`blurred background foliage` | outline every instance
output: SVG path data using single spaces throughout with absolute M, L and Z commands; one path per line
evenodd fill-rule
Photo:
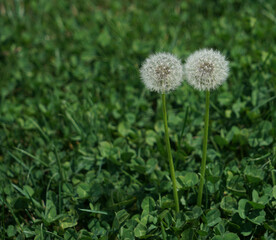
M 275 184 L 276 146 L 276 100 L 275 59 L 276 45 L 276 2 L 272 0 L 235 0 L 219 1 L 189 0 L 185 1 L 69 0 L 1 0 L 0 5 L 0 175 L 1 239 L 117 239 L 147 238 L 152 239 L 222 239 L 274 239 L 276 230 L 276 188 Z M 165 150 L 160 95 L 146 91 L 140 80 L 139 71 L 142 62 L 149 54 L 162 51 L 175 53 L 184 62 L 188 55 L 201 48 L 214 48 L 224 53 L 230 62 L 231 72 L 226 83 L 211 94 L 210 123 L 210 136 L 208 148 L 207 179 L 203 211 L 195 206 L 203 131 L 204 93 L 197 92 L 185 83 L 176 91 L 168 95 L 169 124 L 174 158 L 178 179 L 181 207 L 181 213 L 176 216 L 172 210 L 172 192 Z

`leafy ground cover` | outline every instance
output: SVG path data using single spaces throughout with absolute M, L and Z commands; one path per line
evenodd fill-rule
M 248 239 L 275 239 L 276 225 L 276 187 L 275 183 L 276 147 L 276 83 L 275 76 L 276 2 L 272 0 L 184 1 L 123 1 L 46 0 L 8 1 L 0 2 L 0 90 L 1 94 L 0 123 L 0 239 L 202 239 L 225 240 Z M 143 60 L 155 51 L 166 51 L 174 53 L 184 61 L 190 53 L 202 47 L 215 48 L 223 52 L 230 62 L 231 71 L 227 83 L 211 94 L 210 122 L 206 179 L 202 208 L 196 207 L 202 144 L 204 104 L 204 93 L 197 92 L 184 83 L 182 87 L 167 97 L 170 134 L 180 200 L 180 214 L 174 212 L 172 189 L 166 155 L 160 95 L 147 92 L 140 80 L 139 68 Z

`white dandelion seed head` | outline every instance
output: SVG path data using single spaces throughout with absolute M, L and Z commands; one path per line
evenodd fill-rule
M 203 49 L 196 52 L 189 56 L 184 66 L 184 71 L 185 77 L 188 83 L 195 88 L 201 91 L 215 89 L 223 83 L 227 79 L 229 71 L 229 63 L 223 55 L 218 51 L 211 49 Z
M 158 53 L 149 56 L 142 65 L 140 70 L 141 78 L 146 87 L 151 91 L 155 91 L 159 93 L 167 93 L 175 89 L 180 86 L 183 80 L 183 67 L 181 62 L 178 58 L 171 54 L 167 53 Z

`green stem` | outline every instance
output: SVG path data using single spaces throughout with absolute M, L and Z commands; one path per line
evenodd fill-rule
M 164 227 L 161 219 L 160 224 L 161 222 L 161 228 L 162 238 L 163 240 L 167 240 L 167 239 Z
M 197 204 L 201 208 L 202 200 L 203 189 L 205 177 L 206 163 L 207 149 L 208 133 L 209 117 L 209 110 L 210 96 L 210 92 L 208 91 L 206 91 L 206 97 L 205 114 L 204 133 L 203 146 L 203 150 L 201 166 L 200 175 L 200 182 L 198 195 Z
M 56 147 L 54 147 L 55 153 L 56 158 L 59 170 L 60 179 L 59 184 L 59 188 L 58 195 L 59 205 L 58 203 L 59 207 L 58 209 L 59 215 L 62 211 L 62 200 L 63 202 L 62 195 L 62 185 L 64 182 L 64 178 L 63 174 L 62 167 L 58 153 Z
M 273 166 L 271 162 L 271 160 L 269 160 L 270 167 L 271 171 L 272 179 L 273 186 L 275 186 L 276 185 L 276 181 L 274 171 L 275 171 Z
M 165 134 L 165 138 L 167 151 L 169 163 L 171 177 L 173 185 L 173 192 L 175 204 L 177 214 L 179 211 L 179 202 L 178 195 L 177 191 L 175 174 L 173 161 L 171 152 L 170 139 L 169 141 L 168 126 L 167 119 L 166 106 L 166 102 L 165 95 L 163 92 L 162 97 L 162 103 L 163 115 Z

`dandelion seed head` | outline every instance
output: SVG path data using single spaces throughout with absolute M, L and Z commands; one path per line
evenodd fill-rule
M 183 67 L 180 60 L 172 54 L 166 53 L 158 53 L 149 56 L 142 65 L 140 70 L 141 78 L 146 87 L 151 91 L 155 91 L 159 93 L 167 93 L 171 91 L 176 89 L 182 83 L 183 79 Z
M 203 49 L 196 52 L 189 56 L 184 66 L 184 71 L 185 77 L 188 83 L 195 88 L 201 91 L 215 89 L 223 83 L 227 79 L 229 72 L 229 63 L 222 54 L 218 51 L 211 49 Z

